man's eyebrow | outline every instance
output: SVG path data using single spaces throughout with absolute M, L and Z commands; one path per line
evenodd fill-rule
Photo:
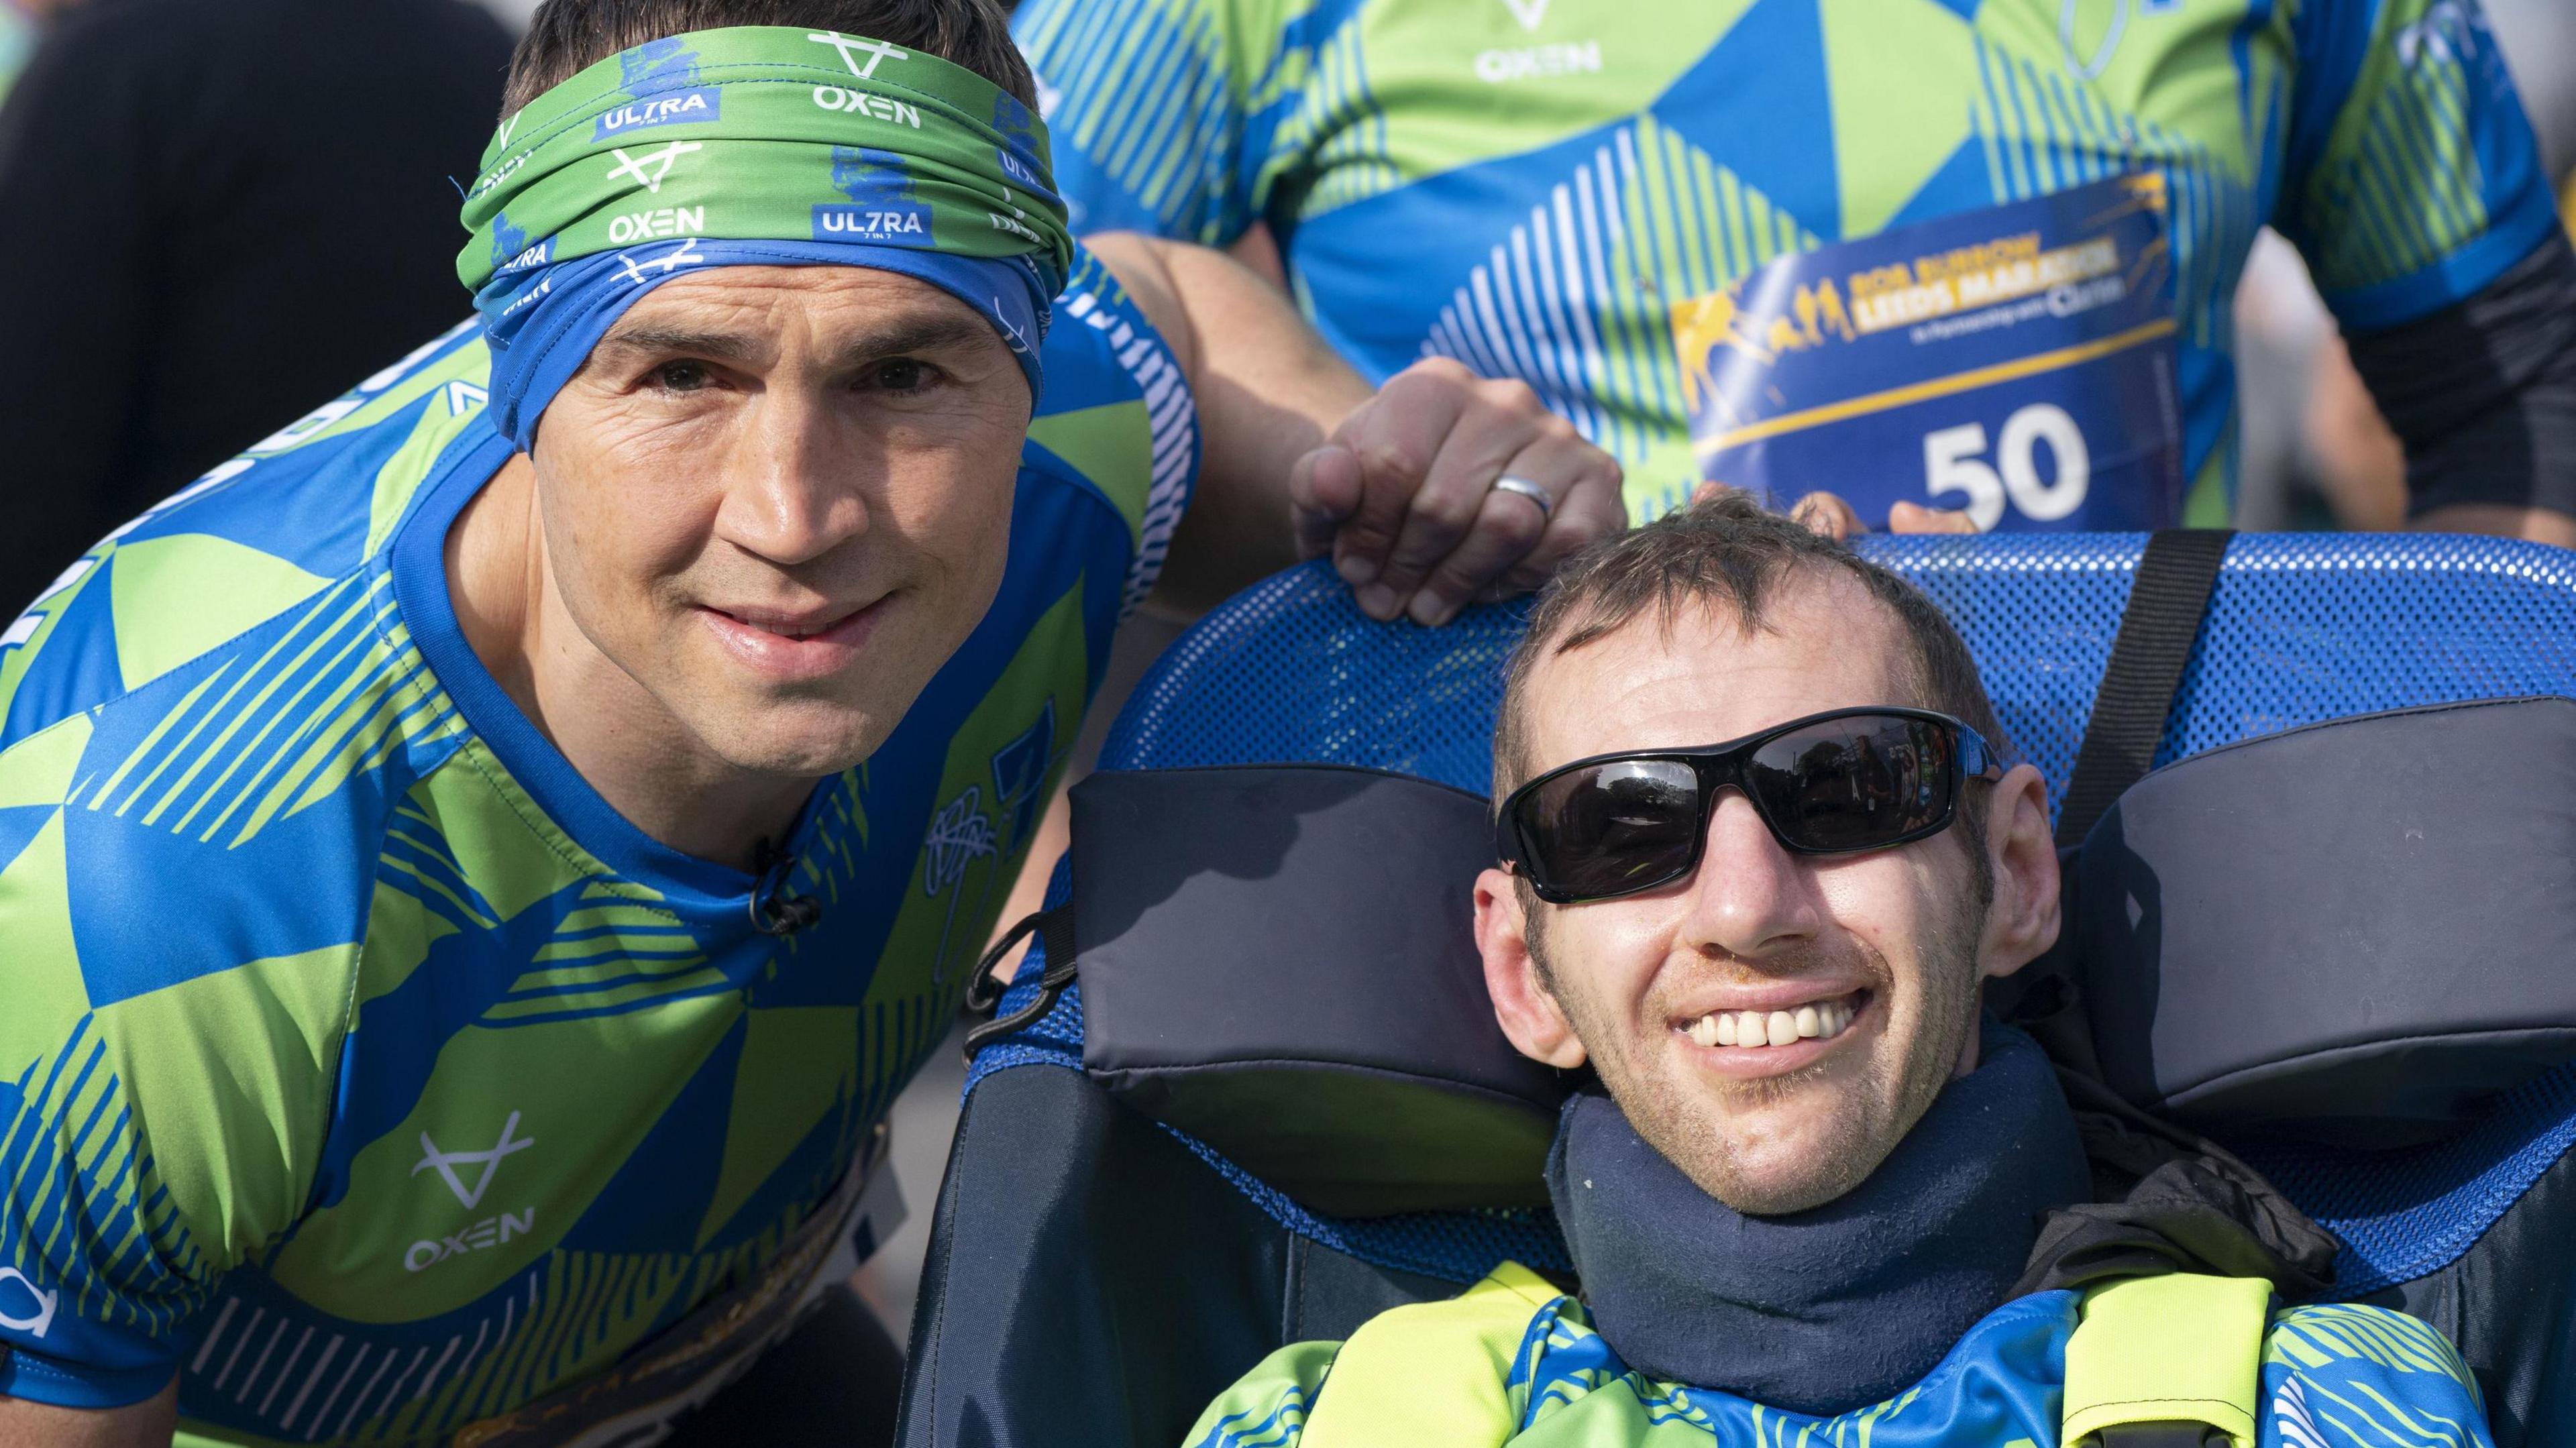
M 974 345 L 987 339 L 998 341 L 989 324 L 977 319 L 949 316 L 908 318 L 851 339 L 838 349 L 835 360 L 844 366 L 876 359 Z M 764 342 L 741 333 L 640 325 L 613 329 L 598 345 L 600 349 L 633 354 L 698 357 L 719 361 L 744 361 L 767 350 Z
M 1000 340 L 990 324 L 979 319 L 949 315 L 935 315 L 903 319 L 881 330 L 855 337 L 837 350 L 836 359 L 844 365 L 919 352 L 932 352 L 990 342 L 997 344 Z
M 617 327 L 598 343 L 599 349 L 635 353 L 668 355 L 677 354 L 727 361 L 741 361 L 753 356 L 758 349 L 752 338 L 734 333 L 651 326 Z

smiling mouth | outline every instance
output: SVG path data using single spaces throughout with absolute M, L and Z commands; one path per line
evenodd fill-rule
M 1702 1047 L 1779 1048 L 1805 1041 L 1833 1040 L 1848 1031 L 1867 1002 L 1869 991 L 1859 990 L 1782 1009 L 1711 1012 L 1675 1027 Z
M 790 640 L 806 640 L 831 632 L 866 610 L 862 606 L 828 617 L 806 616 L 800 620 L 774 615 L 736 612 L 709 605 L 709 610 L 742 627 Z

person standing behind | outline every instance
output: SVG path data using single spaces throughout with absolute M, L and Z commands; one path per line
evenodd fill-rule
M 1381 375 L 1430 354 L 1528 383 L 1625 466 L 1630 513 L 1642 521 L 1680 506 L 1702 480 L 1686 418 L 1705 381 L 1676 361 L 1674 308 L 1698 298 L 1761 325 L 1710 330 L 1774 361 L 1884 355 L 1891 340 L 1822 286 L 1822 248 L 1856 253 L 1833 277 L 1877 280 L 1889 259 L 1860 264 L 1868 240 L 1926 223 L 1956 233 L 1905 255 L 1931 262 L 2045 233 L 2026 215 L 2046 197 L 2071 201 L 2061 226 L 2111 210 L 2075 193 L 2129 176 L 2154 193 L 2172 249 L 2149 248 L 2163 315 L 2127 326 L 2167 351 L 2153 388 L 2095 374 L 2093 406 L 2161 397 L 2148 429 L 2128 420 L 2085 437 L 2096 479 L 2143 450 L 2163 461 L 2158 518 L 2109 521 L 2017 508 L 2003 526 L 2142 526 L 2227 519 L 2236 432 L 2230 305 L 2254 233 L 2269 220 L 2301 246 L 2411 458 L 2414 523 L 2575 540 L 2576 340 L 2576 275 L 2523 112 L 2476 0 L 1738 0 L 1696 5 L 1559 0 L 1028 0 L 1014 24 L 1042 82 L 1077 229 L 1138 228 L 1276 256 L 1299 301 L 1363 372 Z M 1966 375 L 1931 364 L 1869 380 L 1876 403 L 1749 394 L 1869 439 L 1836 458 L 1835 486 L 1876 487 L 1865 514 L 1922 524 L 1921 503 L 1957 507 L 1953 483 L 2064 497 L 2066 412 L 2084 416 L 2082 398 L 2044 394 L 1993 408 L 1899 404 Z M 1439 540 L 1408 537 L 1374 603 L 1383 617 Z M 1813 252 L 1815 273 L 1745 288 L 1739 313 L 1725 290 Z M 2008 350 L 2032 322 L 1960 344 Z M 2017 430 L 2013 413 L 2034 400 L 2061 411 Z
M 452 279 L 455 176 L 471 170 L 498 108 L 512 41 L 486 9 L 456 0 L 90 0 L 52 20 L 0 114 L 0 334 L 26 362 L 0 403 L 0 614 L 13 614 L 107 531 L 464 315 Z

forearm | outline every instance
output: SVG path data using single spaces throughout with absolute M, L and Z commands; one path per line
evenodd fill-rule
M 1282 293 L 1236 259 L 1206 249 L 1123 232 L 1085 239 L 1166 339 L 1192 385 L 1198 410 L 1202 455 L 1198 488 L 1177 533 L 1152 603 L 1160 612 L 1192 616 L 1240 588 L 1297 560 L 1290 483 L 1294 463 L 1327 439 L 1336 425 L 1371 396 L 1371 387 L 1324 343 Z
M 168 1448 L 174 1437 L 176 1381 L 149 1402 L 111 1410 L 71 1410 L 14 1398 L 0 1397 L 0 1448 Z
M 2563 236 L 2554 236 L 2478 295 L 2413 323 L 2350 339 L 2353 362 L 2406 450 L 2410 525 L 2422 529 L 2498 533 L 2576 545 L 2576 256 Z

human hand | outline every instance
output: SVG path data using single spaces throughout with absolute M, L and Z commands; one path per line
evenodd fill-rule
M 1468 603 L 1535 589 L 1572 551 L 1627 527 L 1619 464 L 1542 406 L 1531 388 L 1519 381 L 1483 379 L 1451 358 L 1430 358 L 1399 372 L 1292 469 L 1290 491 L 1299 548 L 1305 558 L 1330 553 L 1362 610 L 1380 621 L 1405 616 L 1430 627 L 1446 624 Z M 1550 506 L 1495 485 L 1506 477 L 1533 485 L 1552 499 Z
M 1804 496 L 1791 510 L 1790 516 L 1816 533 L 1842 542 L 1870 531 L 1847 502 L 1831 492 L 1817 491 Z M 1888 530 L 1894 534 L 1975 534 L 1978 530 L 1965 511 L 1936 509 L 1900 500 L 1891 506 Z

